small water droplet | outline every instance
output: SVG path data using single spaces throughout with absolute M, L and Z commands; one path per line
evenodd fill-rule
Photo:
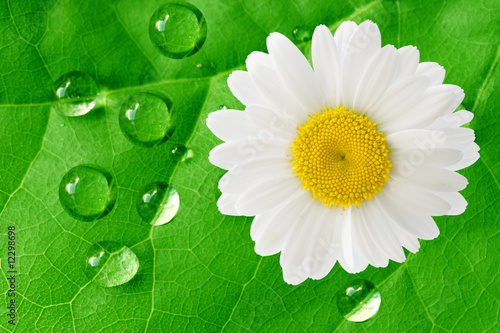
M 155 95 L 148 93 L 135 93 L 128 98 L 121 107 L 119 115 L 119 123 L 122 131 L 128 139 L 135 143 L 143 146 L 150 147 L 167 141 L 173 133 L 175 127 L 172 115 L 172 103 L 169 99 L 165 100 Z
M 112 209 L 116 201 L 117 192 L 115 183 L 112 176 L 106 171 L 98 166 L 88 165 L 78 165 L 67 172 L 63 177 L 59 186 L 59 198 L 62 206 L 73 218 L 83 221 L 93 221 L 107 215 Z
M 373 317 L 380 307 L 381 299 L 380 293 L 373 283 L 369 281 L 360 279 L 356 279 L 351 281 L 350 281 L 339 290 L 337 294 L 337 306 L 340 313 L 348 320 L 354 322 L 363 322 Z
M 198 68 L 202 68 L 202 64 L 200 63 L 195 66 Z
M 202 47 L 205 41 L 207 33 L 207 27 L 205 19 L 203 15 L 198 8 L 188 3 L 168 3 L 163 5 L 152 15 L 149 26 L 149 35 L 151 40 L 165 56 L 176 59 L 179 59 L 193 55 Z
M 193 157 L 193 152 L 192 150 L 187 148 L 183 145 L 175 145 L 171 151 L 174 156 L 174 158 L 181 161 L 181 162 L 191 158 Z
M 60 126 L 63 127 L 66 125 L 63 123 L 61 123 Z
M 153 225 L 161 225 L 169 222 L 174 218 L 178 211 L 180 203 L 180 199 L 178 193 L 174 188 L 163 182 L 154 182 L 147 185 L 142 189 L 139 192 L 136 202 L 136 206 L 138 213 L 144 221 Z
M 91 111 L 95 107 L 99 88 L 94 78 L 88 74 L 78 71 L 74 71 L 65 74 L 55 81 L 53 88 L 58 100 L 51 105 L 58 113 L 64 116 L 73 117 L 84 115 Z
M 292 34 L 295 40 L 299 42 L 306 42 L 311 40 L 312 39 L 312 35 L 311 30 L 301 26 L 298 27 L 297 27 L 293 30 Z
M 217 108 L 220 110 L 227 110 L 227 107 L 225 105 L 221 105 Z
M 132 279 L 138 271 L 139 265 L 139 260 L 133 251 L 128 247 L 120 245 L 117 242 L 103 241 L 95 244 L 88 250 L 85 262 L 85 272 L 89 279 L 93 279 L 94 282 L 103 287 L 112 287 L 124 284 Z

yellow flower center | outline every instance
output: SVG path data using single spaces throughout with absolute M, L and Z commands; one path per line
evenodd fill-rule
M 324 205 L 330 208 L 340 206 L 344 208 L 353 205 L 357 207 L 366 199 L 371 200 L 374 194 L 378 193 L 389 178 L 389 172 L 392 166 L 389 157 L 389 153 L 383 133 L 377 131 L 377 124 L 370 121 L 367 117 L 354 113 L 351 109 L 346 110 L 344 106 L 335 106 L 334 110 L 326 108 L 321 113 L 317 113 L 298 128 L 298 133 L 290 148 L 292 157 L 291 161 L 293 170 L 302 182 L 302 187 L 311 192 L 313 197 L 321 200 Z

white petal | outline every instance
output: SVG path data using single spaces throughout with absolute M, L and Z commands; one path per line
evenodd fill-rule
M 434 62 L 424 62 L 419 64 L 417 69 L 416 72 L 417 75 L 424 75 L 429 78 L 430 86 L 434 86 L 442 84 L 443 81 L 445 76 L 445 71 L 443 67 L 438 64 Z
M 323 206 L 318 202 L 312 202 L 308 209 L 304 211 L 300 220 L 291 228 L 280 256 L 280 264 L 283 269 L 283 275 L 286 282 L 292 284 L 297 284 L 302 282 L 309 277 L 310 273 L 316 269 L 317 263 L 317 259 L 313 257 L 313 250 L 317 241 L 316 236 L 317 231 L 321 226 L 321 220 L 319 219 L 327 208 Z
M 239 140 L 244 139 L 249 136 L 256 135 L 260 129 L 252 123 L 245 112 L 238 110 L 228 110 L 226 109 L 213 112 L 208 115 L 207 122 L 208 128 L 219 138 L 224 141 Z
M 434 194 L 421 188 L 408 183 L 403 180 L 393 179 L 391 178 L 384 186 L 382 191 L 398 205 L 409 211 L 411 211 L 417 214 L 422 214 L 436 216 L 446 215 L 448 211 L 450 211 L 450 205 L 444 200 L 438 197 Z
M 239 101 L 245 105 L 255 104 L 264 105 L 270 105 L 269 101 L 263 96 L 253 82 L 251 78 L 250 74 L 244 71 L 233 71 L 229 76 L 227 80 L 228 85 L 230 89 L 233 94 Z
M 374 216 L 367 216 L 366 211 L 362 205 L 361 207 L 357 208 L 353 217 L 353 224 L 355 235 L 354 241 L 355 241 L 357 251 L 373 266 L 376 267 L 386 267 L 388 264 L 388 257 L 384 254 L 376 240 L 372 237 L 369 231 L 370 226 L 373 225 L 371 220 Z
M 370 108 L 369 113 L 373 117 L 372 121 L 376 121 L 381 127 L 381 131 L 387 132 L 385 124 L 395 118 L 401 113 L 411 109 L 422 97 L 428 86 L 428 78 L 421 76 L 413 77 L 411 76 L 404 79 L 398 83 L 390 87 L 383 96 L 379 98 L 378 102 Z
M 341 57 L 343 57 L 347 50 L 350 41 L 354 34 L 358 29 L 358 25 L 354 22 L 350 21 L 346 21 L 341 24 L 337 29 L 334 35 L 334 41 L 335 41 Z
M 317 234 L 317 241 L 313 250 L 313 256 L 317 261 L 317 265 L 315 270 L 311 270 L 310 275 L 311 279 L 322 279 L 331 271 L 337 260 L 340 249 L 341 241 L 341 219 L 340 210 L 334 208 L 332 209 L 326 209 L 326 213 L 319 218 L 321 222 L 321 226 Z
M 450 204 L 451 208 L 447 215 L 458 215 L 462 214 L 465 210 L 468 204 L 464 197 L 459 193 L 457 192 L 435 192 L 436 195 L 445 200 Z
M 470 122 L 474 117 L 473 113 L 465 110 L 461 110 L 448 114 L 442 117 L 437 118 L 433 123 L 426 127 L 426 129 L 439 129 L 448 128 L 459 127 Z
M 277 213 L 274 215 L 266 213 L 267 219 L 266 226 L 263 231 L 259 233 L 255 232 L 255 250 L 257 254 L 265 256 L 275 254 L 282 250 L 291 229 L 295 224 L 305 222 L 301 217 L 314 202 L 306 191 L 302 192 L 297 192 L 276 209 Z
M 468 184 L 467 179 L 463 176 L 453 171 L 437 167 L 429 166 L 417 166 L 409 172 L 400 173 L 401 169 L 395 169 L 393 173 L 391 170 L 391 175 L 394 179 L 407 182 L 427 190 L 442 192 L 453 192 L 463 190 Z
M 394 78 L 394 82 L 397 82 L 401 80 L 410 76 L 414 75 L 417 69 L 419 62 L 419 52 L 417 48 L 413 46 L 405 46 L 397 50 L 399 60 L 399 64 L 397 72 Z
M 243 192 L 258 183 L 267 182 L 273 179 L 286 179 L 295 178 L 295 176 L 290 169 L 290 164 L 285 160 L 278 158 L 267 158 L 265 159 L 257 159 L 241 165 L 238 168 L 229 170 L 221 179 L 219 183 L 219 189 L 223 192 L 238 194 Z
M 323 108 L 325 105 L 324 99 L 317 84 L 313 70 L 305 57 L 299 49 L 287 38 L 283 35 L 278 33 L 271 33 L 267 39 L 267 45 L 270 57 L 272 58 L 275 68 L 290 92 L 302 105 L 306 112 L 312 113 Z
M 301 191 L 307 193 L 307 191 L 301 189 L 299 180 L 295 178 L 284 179 L 280 177 L 271 180 L 265 183 L 256 184 L 245 192 L 241 194 L 236 203 L 236 209 L 240 212 L 244 214 L 254 215 L 266 210 L 272 208 L 290 196 L 290 193 L 298 192 Z
M 213 148 L 209 155 L 209 159 L 211 163 L 223 169 L 235 169 L 247 163 L 257 159 L 278 158 L 282 158 L 288 160 L 288 148 L 289 142 L 282 139 L 276 138 L 269 142 L 258 137 L 250 137 L 245 140 L 231 141 L 224 143 Z
M 411 174 L 415 168 L 422 165 L 426 165 L 451 169 L 450 167 L 463 159 L 464 154 L 461 150 L 448 148 L 436 148 L 427 152 L 417 149 L 393 149 L 390 155 L 390 159 L 393 165 L 393 168 L 400 174 Z
M 237 197 L 237 196 L 229 194 L 222 193 L 217 202 L 217 206 L 218 206 L 220 212 L 225 215 L 240 216 L 238 215 L 242 215 L 236 211 L 235 205 Z
M 323 25 L 319 25 L 315 30 L 313 35 L 311 52 L 316 79 L 322 91 L 325 101 L 327 107 L 332 107 L 340 104 L 341 91 L 340 68 L 340 55 L 331 33 L 327 27 Z
M 454 85 L 442 85 L 428 88 L 427 90 L 422 98 L 415 106 L 406 112 L 397 113 L 397 116 L 388 121 L 384 124 L 384 128 L 392 132 L 412 128 L 424 128 L 436 120 L 436 119 L 452 112 L 457 108 L 464 98 L 463 90 L 459 87 Z
M 256 124 L 270 133 L 284 139 L 292 141 L 296 137 L 297 133 L 296 129 L 298 122 L 296 115 L 292 114 L 283 114 L 269 108 L 255 105 L 249 105 L 245 111 L 250 119 Z
M 436 238 L 439 234 L 439 230 L 433 219 L 428 215 L 421 211 L 417 212 L 414 210 L 410 210 L 407 205 L 402 205 L 396 201 L 394 201 L 394 196 L 387 195 L 388 191 L 383 191 L 376 195 L 380 203 L 380 208 L 384 210 L 393 220 L 396 223 L 410 234 L 419 238 L 428 240 Z
M 380 196 L 376 196 L 372 199 L 373 204 L 377 206 L 379 212 L 385 216 L 385 220 L 390 226 L 394 231 L 394 233 L 399 240 L 400 244 L 415 254 L 419 250 L 420 246 L 416 234 L 413 233 L 407 230 L 403 227 L 404 223 L 398 222 L 394 220 L 392 216 L 388 214 L 384 208 L 384 203 Z M 436 225 L 432 221 L 433 225 L 430 229 L 434 230 Z
M 398 62 L 397 50 L 391 45 L 386 45 L 375 54 L 367 66 L 362 76 L 355 94 L 352 106 L 355 111 L 369 114 L 370 109 L 382 96 L 392 82 L 397 68 Z
M 297 99 L 288 89 L 287 83 L 283 81 L 276 71 L 273 64 L 267 65 L 261 60 L 257 60 L 255 61 L 250 61 L 251 65 L 247 64 L 253 81 L 263 95 L 269 100 L 272 105 L 272 109 L 276 110 L 281 114 L 292 114 L 300 119 L 307 119 L 307 112 Z M 264 57 L 259 54 L 259 58 Z
M 347 108 L 352 107 L 354 98 L 356 91 L 367 65 L 371 59 L 377 52 L 380 48 L 381 41 L 380 32 L 376 24 L 370 21 L 365 21 L 359 25 L 359 27 L 353 35 L 350 41 L 343 59 L 342 68 L 342 103 Z
M 461 160 L 455 164 L 449 167 L 450 170 L 460 170 L 473 164 L 479 159 L 480 155 L 478 152 L 480 149 L 478 145 L 476 143 L 472 142 L 467 145 L 463 148 L 463 152 L 464 156 L 463 156 L 462 160 Z
M 376 205 L 371 202 L 368 202 L 361 207 L 368 218 L 367 222 L 368 226 L 367 231 L 384 254 L 388 258 L 398 262 L 404 262 L 405 258 L 404 252 L 401 247 L 399 241 L 391 229 L 386 221 L 387 219 L 385 212 Z

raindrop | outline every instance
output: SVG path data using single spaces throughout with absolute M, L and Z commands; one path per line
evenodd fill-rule
M 135 143 L 143 146 L 150 147 L 167 141 L 173 133 L 175 125 L 172 116 L 172 103 L 169 99 L 164 100 L 158 96 L 148 93 L 135 93 L 128 98 L 121 107 L 119 115 L 119 123 L 122 131 L 128 139 Z
M 73 71 L 63 75 L 55 81 L 53 88 L 58 100 L 54 102 L 52 107 L 60 114 L 64 116 L 73 117 L 84 115 L 91 111 L 95 107 L 98 93 L 98 86 L 93 77 L 85 73 L 77 71 Z
M 95 244 L 88 250 L 85 262 L 85 272 L 88 278 L 102 287 L 112 287 L 124 284 L 132 279 L 138 271 L 139 265 L 139 260 L 133 251 L 128 247 L 120 245 L 117 242 L 103 241 Z
M 151 18 L 149 26 L 149 35 L 151 40 L 165 56 L 176 59 L 179 59 L 193 55 L 202 47 L 205 41 L 207 33 L 207 27 L 205 19 L 202 13 L 193 5 L 186 3 L 168 3 L 163 5 L 155 12 Z
M 227 110 L 227 107 L 224 105 L 219 105 L 218 109 L 221 110 Z
M 162 225 L 169 222 L 174 218 L 178 211 L 180 203 L 180 199 L 178 193 L 174 188 L 163 182 L 154 182 L 145 186 L 139 193 L 136 202 L 136 207 L 139 215 L 144 221 L 153 225 Z
M 354 322 L 362 322 L 371 318 L 379 309 L 381 301 L 380 293 L 373 283 L 369 281 L 360 279 L 356 279 L 349 282 L 341 289 L 337 292 L 337 306 L 340 313 L 348 320 Z
M 182 162 L 193 157 L 193 153 L 192 150 L 187 148 L 183 145 L 175 145 L 171 151 L 175 159 Z
M 59 188 L 59 198 L 62 206 L 73 218 L 83 221 L 93 221 L 107 215 L 113 208 L 116 200 L 117 192 L 115 183 L 112 176 L 103 169 L 97 166 L 89 165 L 78 165 L 67 172 L 62 179 Z
M 304 27 L 300 26 L 298 27 L 297 27 L 293 30 L 292 34 L 294 38 L 297 42 L 307 42 L 311 40 L 312 36 L 312 34 L 310 30 Z

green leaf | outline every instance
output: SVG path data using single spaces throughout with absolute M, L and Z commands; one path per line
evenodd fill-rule
M 286 331 L 311 332 L 396 331 L 443 332 L 499 331 L 499 249 L 498 224 L 500 188 L 497 114 L 500 101 L 500 10 L 498 0 L 469 1 L 423 0 L 276 1 L 260 0 L 235 1 L 213 0 L 192 0 L 207 20 L 207 39 L 199 52 L 185 59 L 173 59 L 163 56 L 149 40 L 149 18 L 164 1 L 114 0 L 0 0 L 0 199 L 2 288 L 4 303 L 0 310 L 2 331 L 31 332 L 184 332 Z M 333 32 L 342 21 L 349 19 L 358 22 L 371 18 L 381 28 L 383 44 L 418 46 L 422 61 L 438 61 L 447 71 L 445 82 L 462 86 L 466 95 L 463 106 L 476 114 L 471 126 L 476 132 L 477 142 L 481 147 L 481 160 L 463 171 L 470 185 L 462 192 L 469 204 L 463 215 L 435 218 L 442 234 L 434 241 L 421 241 L 421 249 L 401 264 L 391 262 L 387 268 L 371 268 L 353 277 L 337 265 L 325 279 L 292 286 L 284 284 L 278 255 L 263 258 L 255 254 L 249 232 L 252 218 L 222 216 L 216 208 L 218 178 L 225 172 L 209 164 L 208 151 L 220 143 L 205 126 L 206 115 L 224 105 L 231 109 L 243 107 L 230 93 L 225 80 L 234 69 L 244 69 L 246 55 L 255 50 L 265 51 L 265 37 L 275 30 L 292 38 L 294 29 L 312 29 L 319 24 L 327 24 Z M 116 181 L 118 194 L 114 208 L 106 217 L 92 222 L 75 221 L 63 208 L 58 199 L 58 186 L 65 173 L 78 164 L 94 164 L 108 171 Z M 133 93 L 148 92 L 171 98 L 177 117 L 177 128 L 169 141 L 151 148 L 135 145 L 122 134 L 117 117 L 122 104 Z M 99 241 L 113 241 L 130 248 L 140 261 L 139 271 L 130 282 L 106 289 L 88 279 L 83 262 L 90 247 Z M 81 117 L 66 118 L 51 110 L 53 82 L 70 71 L 83 71 L 98 79 L 105 105 Z M 362 324 L 346 321 L 336 308 L 335 294 L 350 279 L 361 278 L 374 282 L 383 299 L 377 315 Z M 166 182 L 179 192 L 181 205 L 177 215 L 169 224 L 153 226 L 142 221 L 136 210 L 136 195 L 150 182 Z M 8 324 L 9 274 L 7 246 L 9 225 L 16 225 L 16 326 Z M 182 162 L 170 153 L 178 143 L 191 148 L 194 157 Z M 299 46 L 307 51 L 310 41 Z

